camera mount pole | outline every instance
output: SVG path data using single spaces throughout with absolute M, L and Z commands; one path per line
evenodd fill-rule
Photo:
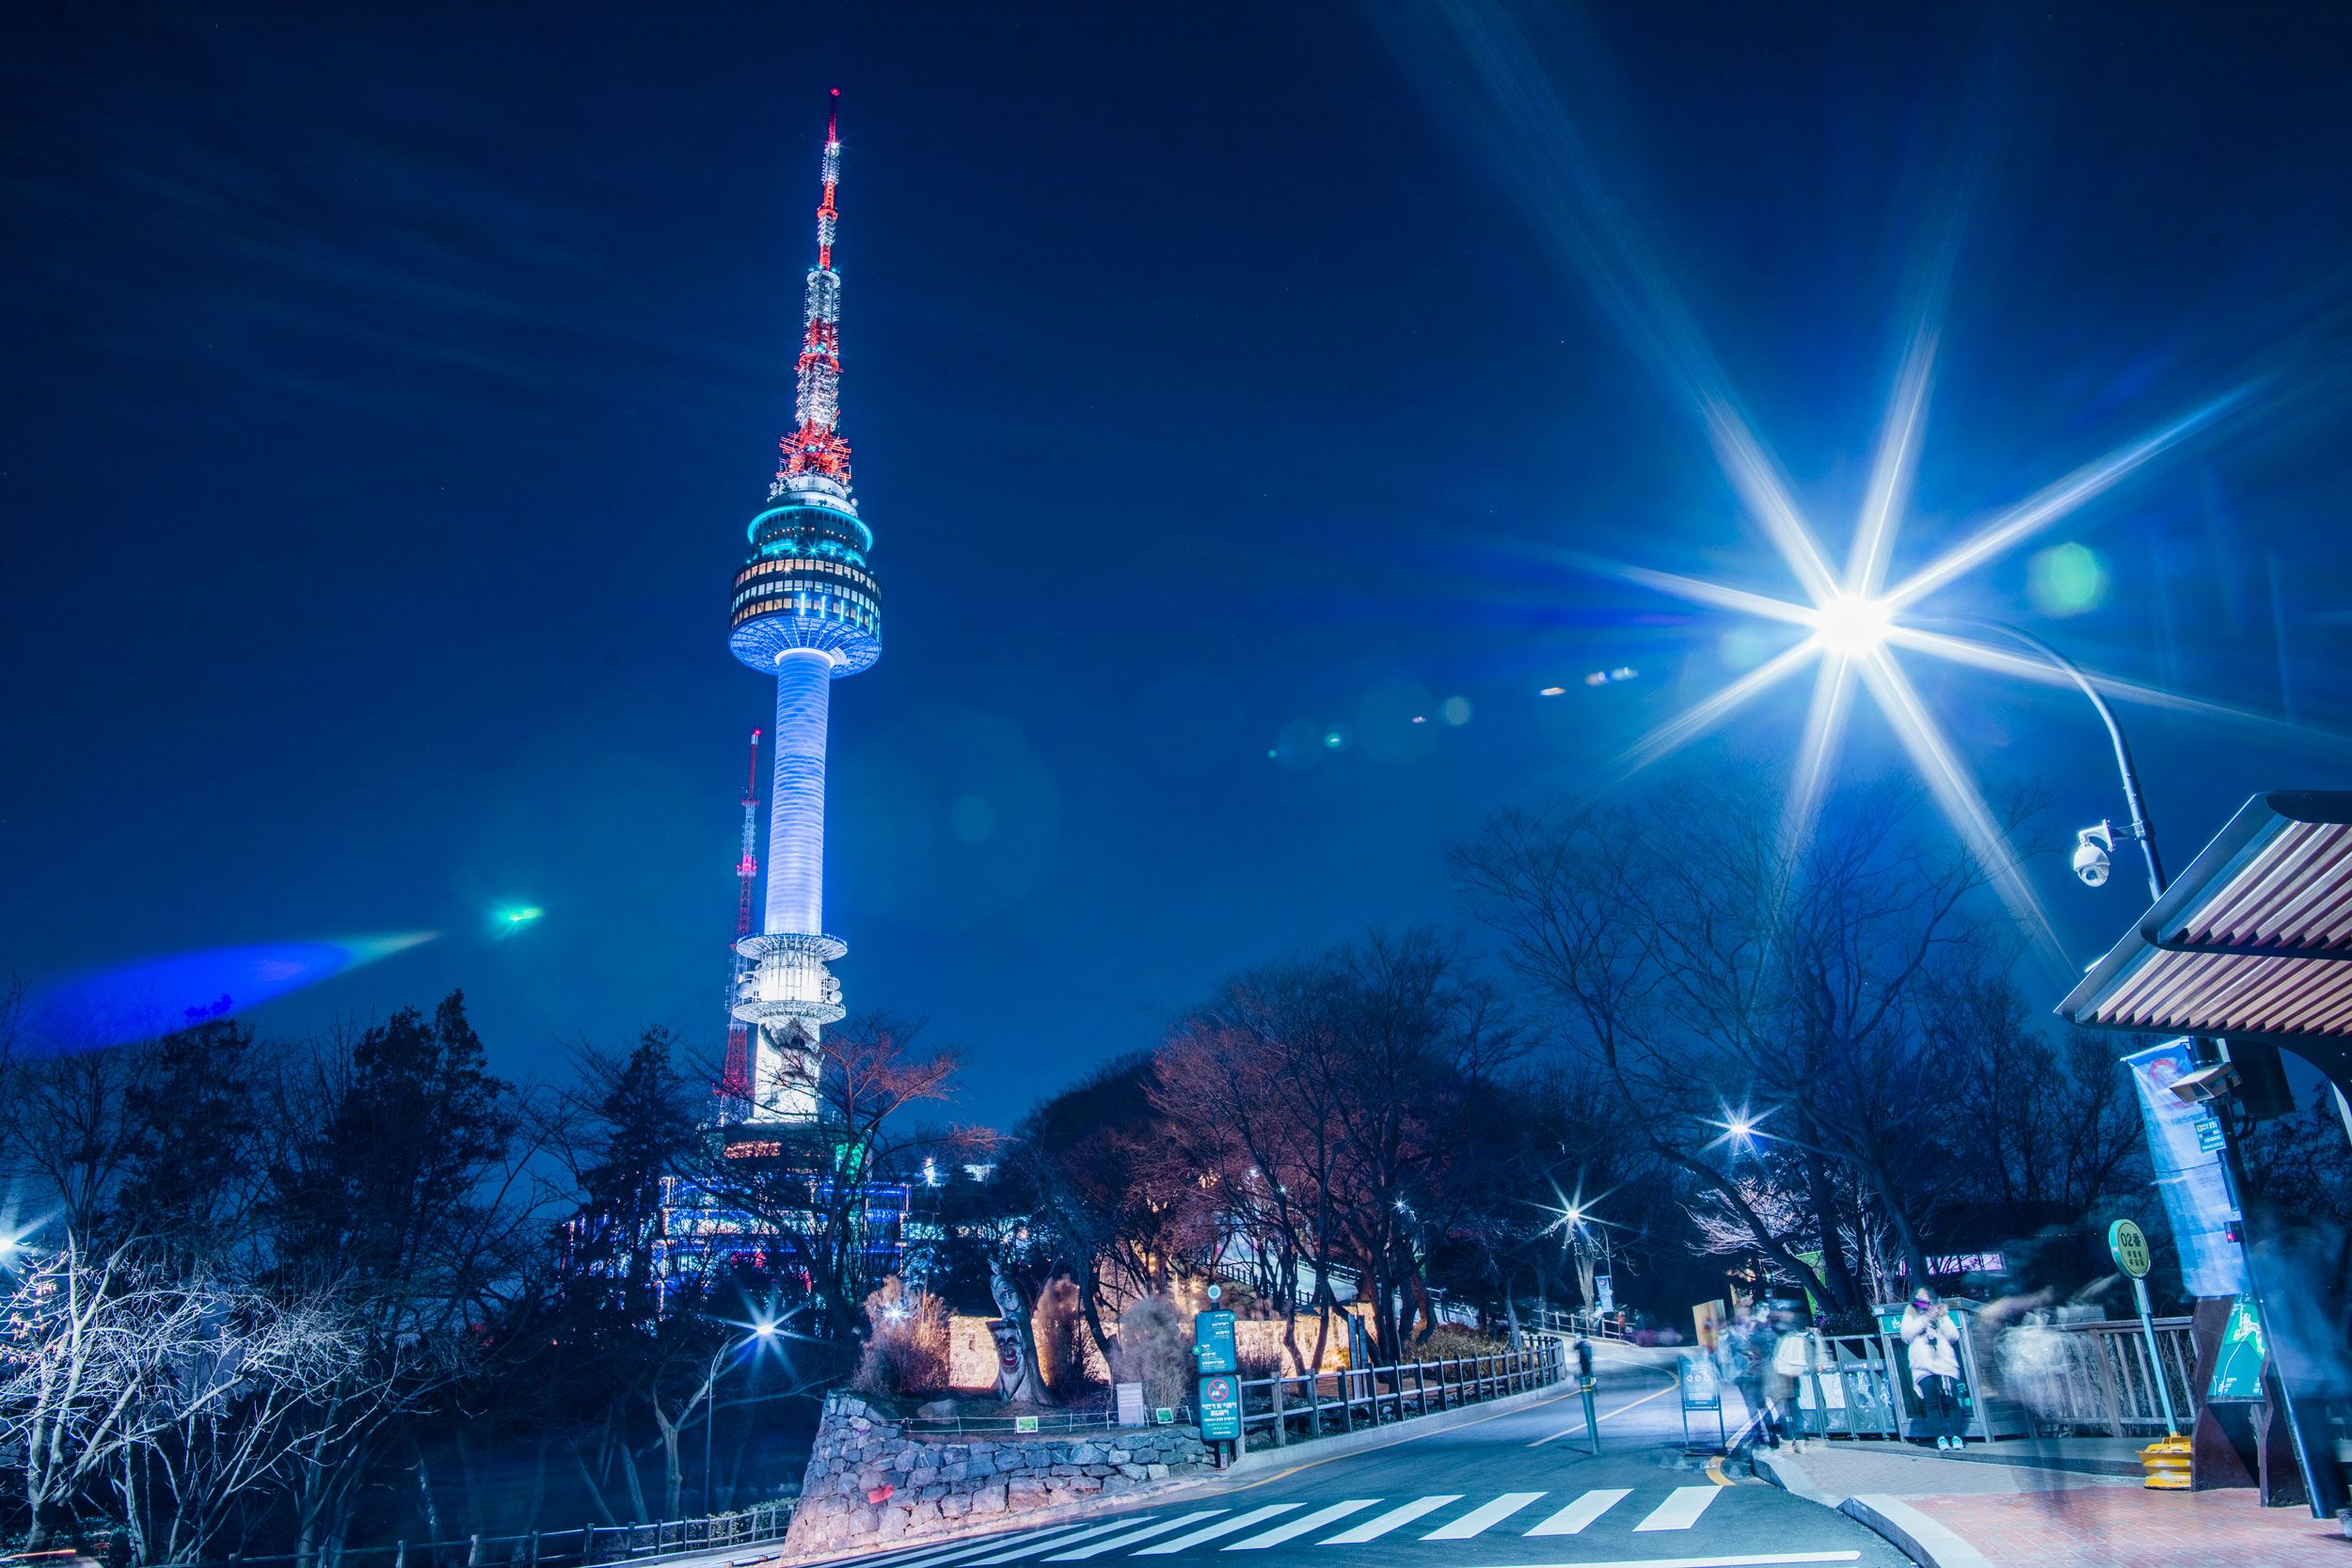
M 2152 900 L 2162 897 L 2166 880 L 2129 746 L 2122 727 L 2106 700 L 2083 670 L 2040 637 L 2006 623 L 1979 617 L 1953 618 L 1952 623 L 1999 634 L 2029 647 L 2071 679 L 2093 705 L 2106 729 L 2113 747 L 2131 821 L 2131 835 L 2139 842 L 2145 860 Z

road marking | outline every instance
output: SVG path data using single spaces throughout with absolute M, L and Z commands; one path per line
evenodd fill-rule
M 1043 1560 L 1051 1562 L 1087 1560 L 1104 1552 L 1142 1542 L 1225 1513 L 1222 1507 L 1187 1513 L 1080 1547 L 1050 1556 Z
M 893 1568 L 933 1568 L 1004 1547 L 1009 1543 L 1058 1542 L 1079 1527 L 1073 1523 L 1040 1529 L 1010 1532 L 998 1532 L 977 1542 L 968 1540 L 942 1548 L 934 1548 L 922 1555 L 900 1560 Z M 870 1568 L 866 1560 L 850 1560 L 857 1562 L 859 1568 Z
M 1737 1483 L 1723 1469 L 1723 1456 L 1717 1456 L 1709 1459 L 1705 1468 L 1709 1480 L 1718 1486 L 1729 1486 Z
M 1368 1521 L 1319 1543 L 1324 1545 L 1357 1544 L 1367 1543 L 1450 1503 L 1460 1500 L 1461 1494 L 1424 1497 L 1384 1513 Z
M 1711 1485 L 1677 1487 L 1668 1498 L 1634 1528 L 1635 1532 L 1691 1528 L 1702 1513 L 1724 1490 Z
M 1375 1497 L 1342 1501 L 1243 1541 L 1228 1544 L 1222 1549 L 1227 1551 L 1262 1549 L 1277 1545 L 1372 1505 L 1379 1500 Z
M 991 1565 L 1009 1562 L 1071 1544 L 1076 1542 L 1128 1528 L 1136 1522 L 1132 1519 L 1122 1519 L 1112 1523 L 1045 1540 L 1032 1539 L 1009 1550 L 969 1559 L 969 1568 L 987 1568 Z
M 1666 1387 L 1600 1414 L 1597 1420 L 1604 1421 L 1626 1411 L 1676 1391 L 1677 1385 L 1671 1385 Z M 1530 1448 L 1540 1447 L 1562 1438 L 1583 1433 L 1587 1430 L 1581 1423 L 1526 1444 Z
M 1505 1493 L 1422 1538 L 1428 1541 L 1444 1541 L 1469 1539 L 1544 1496 L 1544 1491 Z
M 1579 1533 L 1630 1493 L 1630 1489 L 1595 1489 L 1587 1492 L 1526 1532 L 1531 1537 Z
M 1497 1565 L 1497 1568 L 1768 1568 L 1772 1565 L 1853 1562 L 1861 1558 L 1858 1550 L 1717 1556 L 1527 1564 Z
M 1140 1550 L 1133 1555 L 1163 1555 L 1175 1553 L 1205 1542 L 1236 1532 L 1259 1522 L 1301 1507 L 1298 1502 L 1265 1506 Z

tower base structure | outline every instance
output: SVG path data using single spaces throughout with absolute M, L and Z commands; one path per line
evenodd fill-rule
M 757 1041 L 753 1067 L 749 1122 L 755 1124 L 812 1122 L 818 1118 L 821 1057 L 818 1044 L 820 1028 L 844 1017 L 839 983 L 827 965 L 846 954 L 847 944 L 832 935 L 765 933 L 743 938 L 737 949 L 748 962 L 734 1017 L 755 1028 Z

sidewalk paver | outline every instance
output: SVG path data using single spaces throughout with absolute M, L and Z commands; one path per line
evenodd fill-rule
M 1816 1441 L 1801 1456 L 1785 1448 L 1758 1464 L 1787 1486 L 1835 1505 L 1851 1498 L 1867 1506 L 1846 1511 L 1871 1523 L 1869 1504 L 1915 1523 L 1921 1515 L 1938 1528 L 1925 1533 L 1945 1543 L 1947 1568 L 2352 1568 L 2352 1547 L 2331 1521 L 2313 1520 L 2302 1508 L 2262 1508 L 2246 1488 L 2199 1493 L 2145 1490 L 2137 1481 L 2113 1475 L 2115 1444 L 2010 1443 L 1973 1448 L 1961 1459 L 1908 1445 Z

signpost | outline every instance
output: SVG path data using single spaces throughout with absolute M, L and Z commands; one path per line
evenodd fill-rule
M 1199 1378 L 1197 1410 L 1201 1437 L 1206 1442 L 1239 1441 L 1242 1432 L 1241 1392 L 1238 1377 L 1231 1373 L 1218 1373 Z
M 1691 1448 L 1690 1417 L 1692 1412 L 1714 1412 L 1718 1418 L 1718 1441 L 1714 1450 L 1720 1451 L 1728 1447 L 1723 1410 L 1721 1383 L 1713 1361 L 1704 1354 L 1685 1354 L 1677 1360 L 1677 1384 L 1683 1428 L 1683 1447 Z
M 1199 1374 L 1239 1371 L 1235 1336 L 1235 1315 L 1231 1311 L 1210 1310 L 1196 1314 L 1194 1352 Z
M 2150 1301 L 2144 1279 L 2153 1262 L 2146 1234 L 2130 1219 L 2119 1219 L 2111 1225 L 2108 1236 L 2109 1248 L 2118 1267 L 2130 1277 L 2150 1362 L 2150 1372 L 2160 1400 L 2169 1437 L 2180 1436 L 2157 1340 L 2153 1332 Z
M 1207 1310 L 1196 1314 L 1194 1354 L 1198 1377 L 1196 1413 L 1203 1442 L 1233 1442 L 1237 1448 L 1242 1437 L 1242 1401 L 1233 1312 L 1226 1310 Z
M 2266 1350 L 2260 1323 L 2251 1302 L 2246 1295 L 2235 1298 L 2226 1323 L 2207 1393 L 2208 1402 L 2260 1402 L 2265 1399 L 2263 1374 Z

